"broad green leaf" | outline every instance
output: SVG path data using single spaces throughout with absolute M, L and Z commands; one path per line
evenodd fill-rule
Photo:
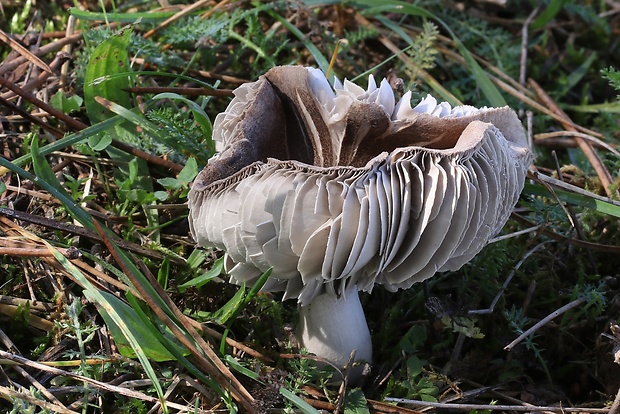
M 104 320 L 110 331 L 121 354 L 126 357 L 131 358 L 136 358 L 136 353 L 125 336 L 123 332 L 129 331 L 140 344 L 144 352 L 147 357 L 158 362 L 174 360 L 176 359 L 153 335 L 133 309 L 125 303 L 116 297 L 105 292 L 99 292 L 109 304 L 109 308 L 100 307 L 99 312 Z M 116 314 L 125 326 L 123 330 L 110 315 L 107 310 Z M 179 344 L 179 352 L 186 354 L 189 352 Z
M 182 183 L 177 179 L 172 177 L 163 177 L 165 178 L 157 179 L 157 182 L 165 188 L 171 190 L 176 190 L 182 187 Z
M 424 362 L 421 360 L 416 356 L 412 356 L 407 359 L 406 364 L 408 376 L 410 378 L 414 378 L 421 374 L 423 368 Z
M 96 151 L 102 151 L 108 147 L 112 142 L 112 138 L 109 134 L 105 133 L 106 134 L 99 134 L 91 136 L 88 140 L 88 144 L 90 148 Z
M 207 255 L 205 251 L 201 249 L 194 249 L 186 260 L 188 266 L 192 269 L 196 269 L 207 259 Z M 217 266 L 218 262 L 220 266 L 223 261 L 223 258 L 218 259 L 215 263 Z
M 197 162 L 195 158 L 189 158 L 186 163 L 183 169 L 178 174 L 177 178 L 180 182 L 188 184 L 192 182 L 199 172 Z
M 61 111 L 66 114 L 68 114 L 74 111 L 79 111 L 80 107 L 83 103 L 83 99 L 78 95 L 74 95 L 68 98 L 63 90 L 59 90 L 50 100 L 50 104 L 56 109 Z
M 89 60 L 84 77 L 84 96 L 87 115 L 93 124 L 108 119 L 113 115 L 96 101 L 95 97 L 102 97 L 127 108 L 131 107 L 131 101 L 129 95 L 123 89 L 131 86 L 129 75 L 131 71 L 129 62 L 127 49 L 129 45 L 131 31 L 126 30 L 123 34 L 112 36 L 96 47 Z M 113 75 L 127 74 L 127 76 L 113 76 Z
M 368 407 L 368 403 L 362 390 L 358 388 L 347 391 L 345 398 L 344 414 L 369 414 L 370 412 Z
M 190 287 L 200 287 L 207 283 L 211 280 L 220 275 L 223 271 L 223 257 L 214 262 L 213 266 L 211 269 L 200 276 L 192 279 L 178 286 L 179 291 L 182 293 L 186 291 Z M 190 265 L 190 267 L 196 268 L 205 258 L 203 255 L 202 257 L 192 254 L 188 260 L 188 264 L 194 255 L 192 262 L 195 266 Z

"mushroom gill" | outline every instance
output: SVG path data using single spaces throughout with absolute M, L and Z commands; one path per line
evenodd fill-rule
M 504 225 L 520 195 L 531 156 L 520 121 L 510 108 L 451 107 L 428 96 L 412 109 L 408 91 L 396 104 L 394 94 L 385 79 L 378 87 L 371 76 L 367 90 L 347 81 L 332 88 L 320 70 L 285 65 L 271 70 L 254 82 L 240 86 L 226 111 L 216 117 L 213 134 L 219 152 L 197 177 L 189 194 L 190 230 L 198 244 L 225 250 L 225 269 L 233 282 L 251 283 L 266 270 L 273 267 L 272 275 L 263 290 L 284 290 L 284 299 L 296 299 L 300 306 L 299 336 L 305 348 L 342 367 L 354 348 L 359 359 L 371 360 L 370 336 L 357 295 L 358 290 L 370 291 L 376 283 L 390 290 L 405 289 L 439 271 L 456 270 L 473 258 Z

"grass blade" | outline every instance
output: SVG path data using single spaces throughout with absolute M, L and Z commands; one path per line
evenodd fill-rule
M 305 401 L 295 394 L 289 390 L 283 387 L 279 388 L 279 393 L 285 398 L 291 402 L 305 414 L 319 414 L 319 411 L 317 410 Z
M 477 62 L 473 56 L 447 24 L 435 15 L 420 7 L 399 1 L 383 0 L 356 0 L 355 3 L 365 6 L 370 6 L 370 8 L 364 10 L 363 14 L 372 16 L 384 12 L 406 14 L 433 19 L 443 26 L 453 39 L 460 53 L 463 57 L 482 92 L 491 105 L 495 107 L 501 107 L 506 105 L 506 102 L 498 88 L 492 83 L 489 77 Z

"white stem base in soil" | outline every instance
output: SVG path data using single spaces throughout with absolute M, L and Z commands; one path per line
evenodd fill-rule
M 311 304 L 300 307 L 300 318 L 297 330 L 297 338 L 308 351 L 330 362 L 340 368 L 344 367 L 347 363 L 353 350 L 356 350 L 355 360 L 371 362 L 372 354 L 372 347 L 371 338 L 357 289 L 351 289 L 339 298 L 327 294 L 323 294 L 313 299 Z M 352 376 L 359 376 L 363 370 L 356 369 Z

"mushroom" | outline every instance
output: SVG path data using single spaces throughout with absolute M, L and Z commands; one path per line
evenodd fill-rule
M 219 151 L 197 177 L 189 194 L 190 232 L 198 244 L 225 250 L 225 269 L 232 282 L 251 284 L 270 267 L 273 271 L 263 290 L 284 292 L 283 299 L 296 299 L 301 310 L 297 334 L 304 348 L 337 366 L 344 367 L 354 349 L 358 360 L 371 362 L 372 353 L 371 338 L 357 291 L 371 291 L 376 283 L 391 291 L 405 289 L 442 271 L 456 270 L 473 258 L 504 225 L 520 195 L 531 156 L 521 122 L 511 108 L 478 108 L 439 103 L 429 95 L 412 109 L 410 91 L 397 102 L 386 79 L 378 86 L 371 75 L 366 90 L 346 80 L 332 88 L 320 70 L 298 66 L 284 66 L 272 68 L 256 82 L 240 85 L 226 111 L 216 117 L 212 134 Z

